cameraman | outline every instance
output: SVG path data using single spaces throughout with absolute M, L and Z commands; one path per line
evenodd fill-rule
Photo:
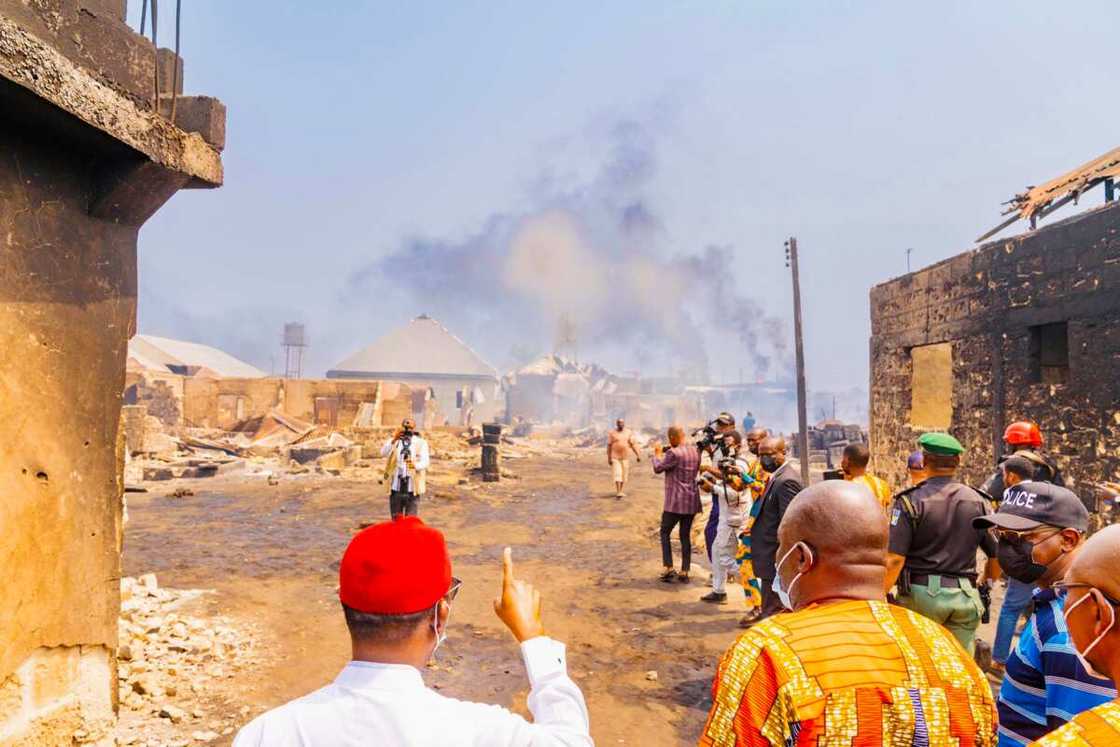
M 698 437 L 697 446 L 701 452 L 702 459 L 705 453 L 708 457 L 707 463 L 701 467 L 701 471 L 719 477 L 721 473 L 718 466 L 722 460 L 736 456 L 725 451 L 724 436 L 735 431 L 735 417 L 727 412 L 722 412 L 704 428 L 693 434 Z M 717 535 L 720 509 L 718 501 L 713 500 L 704 532 L 706 549 L 710 562 L 712 559 L 712 549 Z
M 415 422 L 410 418 L 405 418 L 393 437 L 384 444 L 380 455 L 390 457 L 385 473 L 392 476 L 390 499 L 390 515 L 395 519 L 402 515 L 413 516 L 418 514 L 418 503 L 425 490 L 426 472 L 429 466 L 430 456 L 428 443 L 415 430 Z
M 718 467 L 705 469 L 700 476 L 699 491 L 711 494 L 713 510 L 718 516 L 717 532 L 712 548 L 712 591 L 700 599 L 705 602 L 720 604 L 726 603 L 727 596 L 725 589 L 728 574 L 734 572 L 737 567 L 736 555 L 739 530 L 743 522 L 744 508 L 749 513 L 751 493 L 742 476 L 748 469 L 747 463 L 731 455 L 721 460 Z M 736 431 L 731 431 L 721 439 L 725 453 L 737 454 L 741 445 L 741 435 Z

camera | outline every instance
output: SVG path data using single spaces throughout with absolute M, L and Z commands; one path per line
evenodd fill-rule
M 742 468 L 736 455 L 728 456 L 720 460 L 717 465 L 724 480 L 727 480 L 734 476 L 742 477 Z
M 713 446 L 718 445 L 721 439 L 721 434 L 715 429 L 719 419 L 714 419 L 692 433 L 692 437 L 695 441 L 695 444 L 698 449 L 703 450 Z
M 400 458 L 402 462 L 408 462 L 411 458 L 411 443 L 414 432 L 412 428 L 407 427 L 403 427 L 400 438 L 401 449 L 400 454 Z

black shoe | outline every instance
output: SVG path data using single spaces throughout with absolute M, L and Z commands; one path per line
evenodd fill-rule
M 739 627 L 746 629 L 751 627 L 761 620 L 761 610 L 757 608 L 741 618 L 738 623 Z
M 713 591 L 700 598 L 700 601 L 717 604 L 726 604 L 727 600 L 727 594 L 715 592 Z

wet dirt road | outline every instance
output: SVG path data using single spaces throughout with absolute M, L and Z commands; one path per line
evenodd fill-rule
M 733 592 L 726 607 L 699 603 L 707 576 L 702 540 L 694 554 L 693 583 L 666 585 L 655 580 L 660 567 L 657 532 L 662 486 L 645 461 L 635 465 L 627 499 L 616 501 L 605 461 L 597 451 L 565 459 L 541 458 L 507 463 L 521 478 L 466 489 L 456 484 L 459 474 L 433 463 L 431 497 L 421 505 L 422 518 L 446 532 L 456 573 L 465 583 L 452 611 L 449 638 L 424 679 L 450 696 L 505 705 L 526 714 L 527 681 L 514 641 L 493 614 L 491 603 L 498 589 L 501 548 L 512 545 L 518 574 L 542 589 L 546 630 L 568 646 L 570 671 L 588 700 L 596 744 L 694 745 L 709 705 L 710 682 L 719 656 L 736 637 L 742 598 Z M 255 713 L 326 684 L 349 659 L 349 644 L 336 593 L 338 559 L 358 523 L 387 517 L 385 489 L 377 484 L 327 477 L 284 481 L 272 487 L 260 479 L 230 477 L 190 483 L 196 495 L 179 499 L 150 494 L 130 495 L 124 554 L 125 575 L 156 572 L 163 586 L 215 589 L 199 603 L 213 612 L 244 620 L 260 632 L 260 660 L 245 673 L 228 681 L 221 695 L 232 714 L 248 703 Z

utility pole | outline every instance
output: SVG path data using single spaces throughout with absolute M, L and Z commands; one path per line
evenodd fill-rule
M 801 305 L 797 243 L 796 238 L 790 237 L 786 244 L 787 267 L 791 268 L 793 288 L 796 364 L 799 430 L 798 439 L 802 486 L 809 486 L 809 453 L 806 402 L 806 387 L 804 361 Z
M 908 275 L 911 271 L 911 255 L 914 249 L 910 248 L 906 248 L 907 270 Z

